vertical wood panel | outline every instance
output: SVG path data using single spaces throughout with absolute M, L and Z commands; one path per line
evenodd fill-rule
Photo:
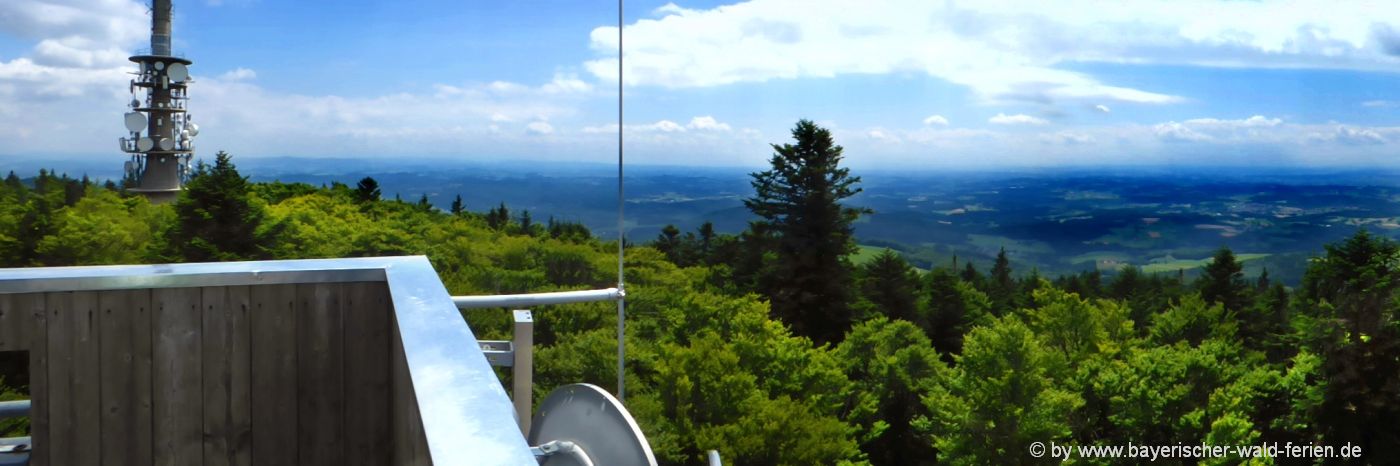
M 155 444 L 152 452 L 157 466 L 181 466 L 202 465 L 202 426 L 203 411 L 200 288 L 169 288 L 152 290 L 152 299 L 154 303 L 153 378 L 153 427 Z
M 345 391 L 346 395 L 345 436 L 346 464 L 373 466 L 391 464 L 389 335 L 390 329 L 387 287 L 382 283 L 365 282 L 346 284 L 345 303 Z
M 52 464 L 75 465 L 96 465 L 100 463 L 100 394 L 99 337 L 97 325 L 97 293 L 89 292 L 50 292 L 47 301 L 54 324 L 49 327 L 48 350 L 51 358 L 48 370 L 50 381 L 50 450 Z
M 48 446 L 49 442 L 48 429 L 48 396 L 47 321 L 46 295 L 41 293 L 0 295 L 0 351 L 28 351 L 29 396 L 31 400 L 30 425 L 30 434 L 34 442 L 30 460 L 32 465 L 45 466 L 49 465 Z
M 298 285 L 298 365 L 300 377 L 298 388 L 299 432 L 299 457 L 301 465 L 341 465 L 344 461 L 344 359 L 344 340 L 342 297 L 343 288 L 341 284 L 320 283 Z
M 251 322 L 252 436 L 252 463 L 262 466 L 298 465 L 298 454 L 297 353 L 297 285 L 264 285 L 252 287 L 250 324 Z
M 203 453 L 205 466 L 249 465 L 250 426 L 248 365 L 250 358 L 247 314 L 249 291 L 247 286 L 207 287 L 202 289 L 203 400 Z
M 50 396 L 48 344 L 48 326 L 47 295 L 40 293 L 29 293 L 12 296 L 12 302 L 19 313 L 30 316 L 28 331 L 31 407 L 30 424 L 31 436 L 34 441 L 33 450 L 30 460 L 32 466 L 48 466 L 55 463 L 51 461 Z
M 99 294 L 100 363 L 102 367 L 101 394 L 102 405 L 101 418 L 103 466 L 144 466 L 152 464 L 152 425 L 151 374 L 152 354 L 151 331 L 151 291 L 147 289 L 104 291 Z

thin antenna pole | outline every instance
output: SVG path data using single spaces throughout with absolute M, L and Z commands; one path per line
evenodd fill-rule
M 624 189 L 623 166 L 623 84 L 622 80 L 623 70 L 623 0 L 618 0 L 618 123 L 618 283 L 617 287 L 622 293 L 618 300 L 617 335 L 618 354 L 617 359 L 617 398 L 621 401 L 625 401 L 624 375 L 625 371 L 625 309 L 624 264 L 624 245 L 625 241 L 624 226 Z

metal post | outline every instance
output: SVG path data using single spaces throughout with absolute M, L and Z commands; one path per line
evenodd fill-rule
M 514 310 L 514 324 L 512 341 L 514 349 L 513 379 L 512 390 L 514 404 L 522 434 L 528 436 L 530 430 L 532 413 L 533 369 L 533 318 L 530 310 Z

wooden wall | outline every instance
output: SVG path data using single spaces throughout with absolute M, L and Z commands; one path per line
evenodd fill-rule
M 356 282 L 217 287 L 0 294 L 0 351 L 29 350 L 34 447 L 33 462 L 36 466 L 193 465 L 197 466 L 430 464 L 422 427 L 385 283 Z

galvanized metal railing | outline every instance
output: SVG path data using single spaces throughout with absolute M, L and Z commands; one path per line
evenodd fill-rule
M 515 309 L 513 313 L 513 328 L 512 339 L 508 341 L 478 340 L 481 350 L 492 365 L 499 367 L 510 367 L 512 371 L 512 399 L 522 434 L 529 435 L 532 414 L 533 374 L 533 315 L 530 309 Z M 619 301 L 625 299 L 625 292 L 617 288 L 608 289 L 522 294 L 478 296 L 455 296 L 451 299 L 459 309 L 504 308 L 528 308 L 545 305 L 592 302 Z M 623 335 L 620 330 L 618 337 L 619 341 L 618 384 L 621 394 L 623 378 L 622 367 L 622 343 Z
M 8 438 L 0 438 L 0 466 L 6 466 L 15 465 L 21 466 L 29 464 L 29 452 L 32 441 L 30 437 L 12 437 Z M 26 400 L 0 402 L 0 420 L 13 418 L 28 417 L 31 409 L 31 402 Z

